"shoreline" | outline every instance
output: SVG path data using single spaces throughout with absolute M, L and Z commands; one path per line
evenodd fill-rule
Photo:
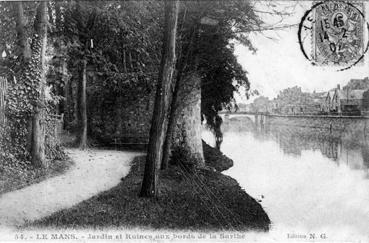
M 369 119 L 369 116 L 362 115 L 358 116 L 342 115 L 329 115 L 309 114 L 286 114 L 268 113 L 262 112 L 258 113 L 254 112 L 239 112 L 233 113 L 221 112 L 218 114 L 223 115 L 229 116 L 246 115 L 250 115 L 272 117 L 278 117 L 305 118 L 332 118 L 351 119 Z
M 181 167 L 176 165 L 171 165 L 168 170 L 160 172 L 159 198 L 140 198 L 138 195 L 141 185 L 145 160 L 145 156 L 138 156 L 133 160 L 131 170 L 127 176 L 123 178 L 120 184 L 110 190 L 101 193 L 71 208 L 60 211 L 42 219 L 24 226 L 26 229 L 33 228 L 41 229 L 48 228 L 78 229 L 99 228 L 105 229 L 110 227 L 119 228 L 132 228 L 136 227 L 163 230 L 218 231 L 222 230 L 243 231 L 253 230 L 265 232 L 269 230 L 271 223 L 268 216 L 259 203 L 242 189 L 236 180 L 217 171 L 206 169 L 199 169 L 197 173 L 191 174 Z

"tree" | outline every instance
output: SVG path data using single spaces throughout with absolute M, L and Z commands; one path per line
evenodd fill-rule
M 183 16 L 189 16 L 182 20 L 180 32 L 181 39 L 180 43 L 181 47 L 177 65 L 178 69 L 177 79 L 174 91 L 170 114 L 168 129 L 163 155 L 162 168 L 167 168 L 172 148 L 177 146 L 184 147 L 194 154 L 198 166 L 204 166 L 203 160 L 201 136 L 201 118 L 205 118 L 209 127 L 218 134 L 220 125 L 218 111 L 235 103 L 233 96 L 240 86 L 244 86 L 248 91 L 249 83 L 245 73 L 233 53 L 233 45 L 230 41 L 237 40 L 254 50 L 246 35 L 253 25 L 260 25 L 261 21 L 256 16 L 251 5 L 245 1 L 203 1 L 201 2 L 185 2 Z M 201 103 L 201 113 L 197 108 Z M 237 32 L 244 32 L 244 34 L 237 34 Z
M 47 102 L 45 102 L 46 68 L 46 58 L 45 56 L 47 44 L 47 26 L 46 3 L 43 2 L 36 5 L 36 12 L 35 16 L 27 16 L 35 19 L 33 28 L 26 28 L 25 22 L 25 15 L 23 15 L 23 3 L 12 7 L 15 9 L 15 20 L 17 27 L 17 37 L 15 43 L 9 42 L 9 56 L 7 66 L 15 70 L 14 77 L 17 77 L 18 82 L 11 82 L 8 89 L 6 113 L 7 119 L 7 132 L 10 139 L 4 142 L 8 144 L 8 153 L 3 159 L 7 161 L 17 162 L 20 161 L 30 161 L 33 166 L 37 167 L 41 167 L 45 165 L 46 158 L 45 153 L 45 119 Z M 33 33 L 30 52 L 27 47 L 27 39 L 26 34 L 28 31 Z M 34 9 L 35 3 L 26 4 L 28 9 Z M 34 13 L 34 10 L 29 12 Z M 30 53 L 30 58 L 27 57 Z
M 24 11 L 23 4 L 22 2 L 17 2 L 17 3 L 13 5 L 15 19 L 16 25 L 17 41 L 15 49 L 15 56 L 16 54 L 18 61 L 17 61 L 19 68 L 22 64 L 23 65 L 28 63 L 30 58 L 31 58 L 31 50 L 27 38 L 26 31 L 27 33 L 26 26 L 26 19 L 24 15 Z M 28 122 L 28 126 L 30 131 L 28 135 L 27 142 L 28 150 L 31 151 L 32 145 L 32 118 L 29 118 Z
M 32 45 L 34 48 L 32 51 L 39 56 L 39 60 L 34 61 L 38 61 L 39 71 L 39 77 L 38 84 L 36 84 L 38 91 L 38 99 L 34 105 L 34 113 L 32 121 L 32 134 L 31 151 L 32 163 L 36 166 L 43 166 L 45 162 L 45 133 L 43 124 L 44 110 L 44 100 L 46 80 L 46 64 L 45 57 L 47 45 L 47 3 L 44 1 L 39 4 L 37 11 L 34 27 L 35 25 L 35 33 Z
M 88 16 L 84 18 L 82 11 L 82 7 L 80 2 L 77 2 L 77 10 L 78 16 L 80 16 L 78 24 L 79 28 L 79 31 L 81 31 L 79 39 L 80 39 L 82 46 L 81 46 L 83 54 L 82 55 L 82 59 L 80 63 L 81 66 L 80 71 L 80 76 L 78 84 L 78 108 L 77 114 L 79 126 L 78 125 L 79 130 L 77 135 L 78 147 L 83 150 L 87 148 L 87 90 L 86 92 L 87 84 L 87 57 L 89 53 L 88 47 L 91 40 L 89 34 L 88 35 L 89 29 L 88 31 L 89 24 L 93 25 L 94 19 L 96 15 L 95 9 L 94 7 L 92 13 Z
M 173 141 L 176 130 L 176 125 L 181 108 L 183 109 L 183 105 L 184 101 L 179 98 L 181 90 L 182 88 L 182 93 L 184 87 L 182 83 L 185 82 L 188 77 L 186 77 L 186 72 L 193 67 L 189 67 L 191 64 L 189 60 L 193 54 L 195 42 L 195 38 L 197 30 L 197 24 L 190 30 L 190 33 L 182 33 L 179 45 L 181 49 L 178 51 L 180 56 L 177 63 L 178 69 L 174 86 L 174 89 L 171 102 L 170 111 L 167 129 L 167 133 L 165 139 L 163 150 L 163 156 L 161 164 L 161 169 L 167 169 L 173 145 Z M 186 22 L 186 16 L 187 10 L 185 8 L 181 25 L 182 27 Z M 190 40 L 186 43 L 183 38 L 187 38 Z M 182 102 L 182 107 L 179 106 Z
M 78 138 L 79 144 L 79 148 L 83 150 L 86 149 L 87 145 L 87 93 L 86 89 L 87 85 L 87 60 L 84 59 L 82 62 L 81 75 L 82 76 L 79 83 L 79 95 L 80 93 L 79 102 L 79 109 L 78 114 L 80 125 L 80 129 Z
M 27 40 L 25 22 L 26 20 L 24 15 L 23 4 L 22 2 L 17 2 L 17 3 L 13 5 L 15 14 L 16 16 L 16 20 L 17 40 L 18 44 L 17 47 L 18 51 L 17 51 L 16 55 L 19 56 L 22 61 L 22 62 L 30 60 L 29 59 L 31 54 L 30 52 L 30 48 L 29 43 Z
M 165 26 L 163 42 L 163 47 L 158 81 L 155 99 L 154 111 L 151 125 L 149 142 L 148 147 L 145 168 L 143 181 L 140 195 L 144 197 L 152 197 L 157 195 L 158 171 L 161 161 L 164 141 L 166 133 L 167 120 L 170 96 L 170 88 L 171 88 L 176 58 L 176 43 L 177 23 L 179 3 L 178 1 L 165 0 Z
M 255 99 L 251 105 L 252 108 L 254 112 L 267 112 L 271 106 L 269 98 L 268 98 L 264 96 L 260 96 L 256 98 Z
M 95 26 L 96 12 L 94 7 L 90 7 L 89 3 L 83 3 L 79 1 L 75 4 L 70 4 L 63 6 L 65 11 L 61 11 L 61 3 L 55 3 L 55 11 L 56 15 L 54 36 L 56 40 L 54 44 L 58 56 L 58 60 L 55 64 L 56 68 L 60 70 L 58 75 L 54 75 L 54 79 L 55 92 L 65 96 L 66 100 L 63 107 L 63 112 L 66 112 L 68 117 L 70 117 L 69 108 L 69 104 L 74 104 L 76 109 L 74 110 L 77 127 L 77 146 L 82 150 L 87 147 L 87 133 L 88 129 L 87 118 L 87 68 L 88 62 L 91 58 L 91 54 L 90 43 L 92 38 L 91 27 Z M 73 92 L 73 87 L 70 80 L 66 77 L 66 69 L 72 70 L 73 79 L 77 83 L 75 92 Z M 68 68 L 66 62 L 70 63 Z M 62 50 L 67 48 L 67 52 Z M 64 121 L 69 122 L 69 118 Z
M 160 62 L 160 50 L 162 35 L 157 33 L 162 33 L 161 15 L 163 11 L 161 2 L 141 2 L 133 1 L 123 2 L 81 1 L 74 4 L 69 3 L 63 3 L 61 12 L 62 18 L 61 31 L 57 34 L 64 44 L 66 50 L 63 59 L 67 60 L 67 69 L 70 74 L 69 82 L 59 87 L 64 90 L 66 104 L 62 110 L 65 114 L 65 126 L 68 130 L 76 133 L 77 137 L 76 145 L 80 144 L 82 132 L 87 130 L 88 134 L 99 140 L 101 132 L 105 132 L 105 126 L 109 126 L 109 131 L 113 130 L 114 135 L 118 136 L 123 133 L 121 121 L 123 101 L 130 96 L 147 96 L 155 87 L 155 83 L 151 79 L 157 75 Z M 84 59 L 87 61 L 86 107 L 87 113 L 87 129 L 83 129 L 81 125 L 81 92 L 77 90 L 81 85 Z M 117 122 L 117 126 L 111 126 L 101 118 L 107 115 Z M 108 102 L 113 102 L 115 107 L 114 113 L 109 110 L 113 106 Z M 57 82 L 62 84 L 66 82 Z
M 351 79 L 343 88 L 343 90 L 352 89 L 350 90 L 361 89 L 369 89 L 369 78 L 367 77 L 366 77 L 362 79 Z
M 308 93 L 302 91 L 301 87 L 295 86 L 293 87 L 287 88 L 279 92 L 278 96 L 274 100 L 278 105 L 278 109 L 280 109 L 280 112 L 284 113 L 288 113 L 293 112 L 291 113 L 299 112 L 298 108 L 304 107 L 308 104 L 312 104 L 313 102 L 313 97 Z

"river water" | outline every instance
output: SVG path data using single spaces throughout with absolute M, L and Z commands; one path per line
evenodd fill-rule
M 224 136 L 221 151 L 234 161 L 234 166 L 223 173 L 235 178 L 246 192 L 260 202 L 272 221 L 272 227 L 270 232 L 262 237 L 272 240 L 301 240 L 295 235 L 304 235 L 308 238 L 314 233 L 317 240 L 346 240 L 353 241 L 360 240 L 369 241 L 369 142 L 363 141 L 356 141 L 355 137 L 347 139 L 347 137 L 340 133 L 333 135 L 326 131 L 295 127 L 283 126 L 268 126 L 260 127 L 248 121 L 231 120 L 222 126 Z M 208 143 L 214 146 L 214 136 L 208 131 L 204 131 L 203 136 Z

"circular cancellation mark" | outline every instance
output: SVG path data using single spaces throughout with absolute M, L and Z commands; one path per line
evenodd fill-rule
M 313 4 L 312 8 L 306 11 L 299 24 L 298 37 L 301 50 L 303 54 L 313 65 L 326 66 L 338 66 L 340 71 L 348 69 L 357 64 L 363 61 L 364 56 L 368 49 L 369 45 L 368 38 L 364 35 L 369 32 L 369 25 L 365 20 L 363 3 L 353 3 L 336 0 L 331 1 L 326 1 Z

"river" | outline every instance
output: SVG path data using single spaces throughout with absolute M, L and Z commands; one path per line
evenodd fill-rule
M 367 141 L 356 141 L 354 137 L 348 140 L 343 133 L 338 136 L 330 134 L 326 131 L 298 127 L 280 126 L 257 126 L 251 120 L 241 121 L 236 119 L 223 124 L 222 128 L 224 135 L 220 150 L 234 161 L 234 166 L 223 173 L 235 178 L 246 192 L 260 202 L 272 221 L 271 231 L 265 237 L 271 240 L 299 240 L 298 235 L 313 237 L 309 234 L 315 234 L 316 240 L 347 240 L 351 241 L 362 240 L 369 241 L 369 147 Z M 208 131 L 204 131 L 203 136 L 208 143 L 214 145 L 213 135 Z

